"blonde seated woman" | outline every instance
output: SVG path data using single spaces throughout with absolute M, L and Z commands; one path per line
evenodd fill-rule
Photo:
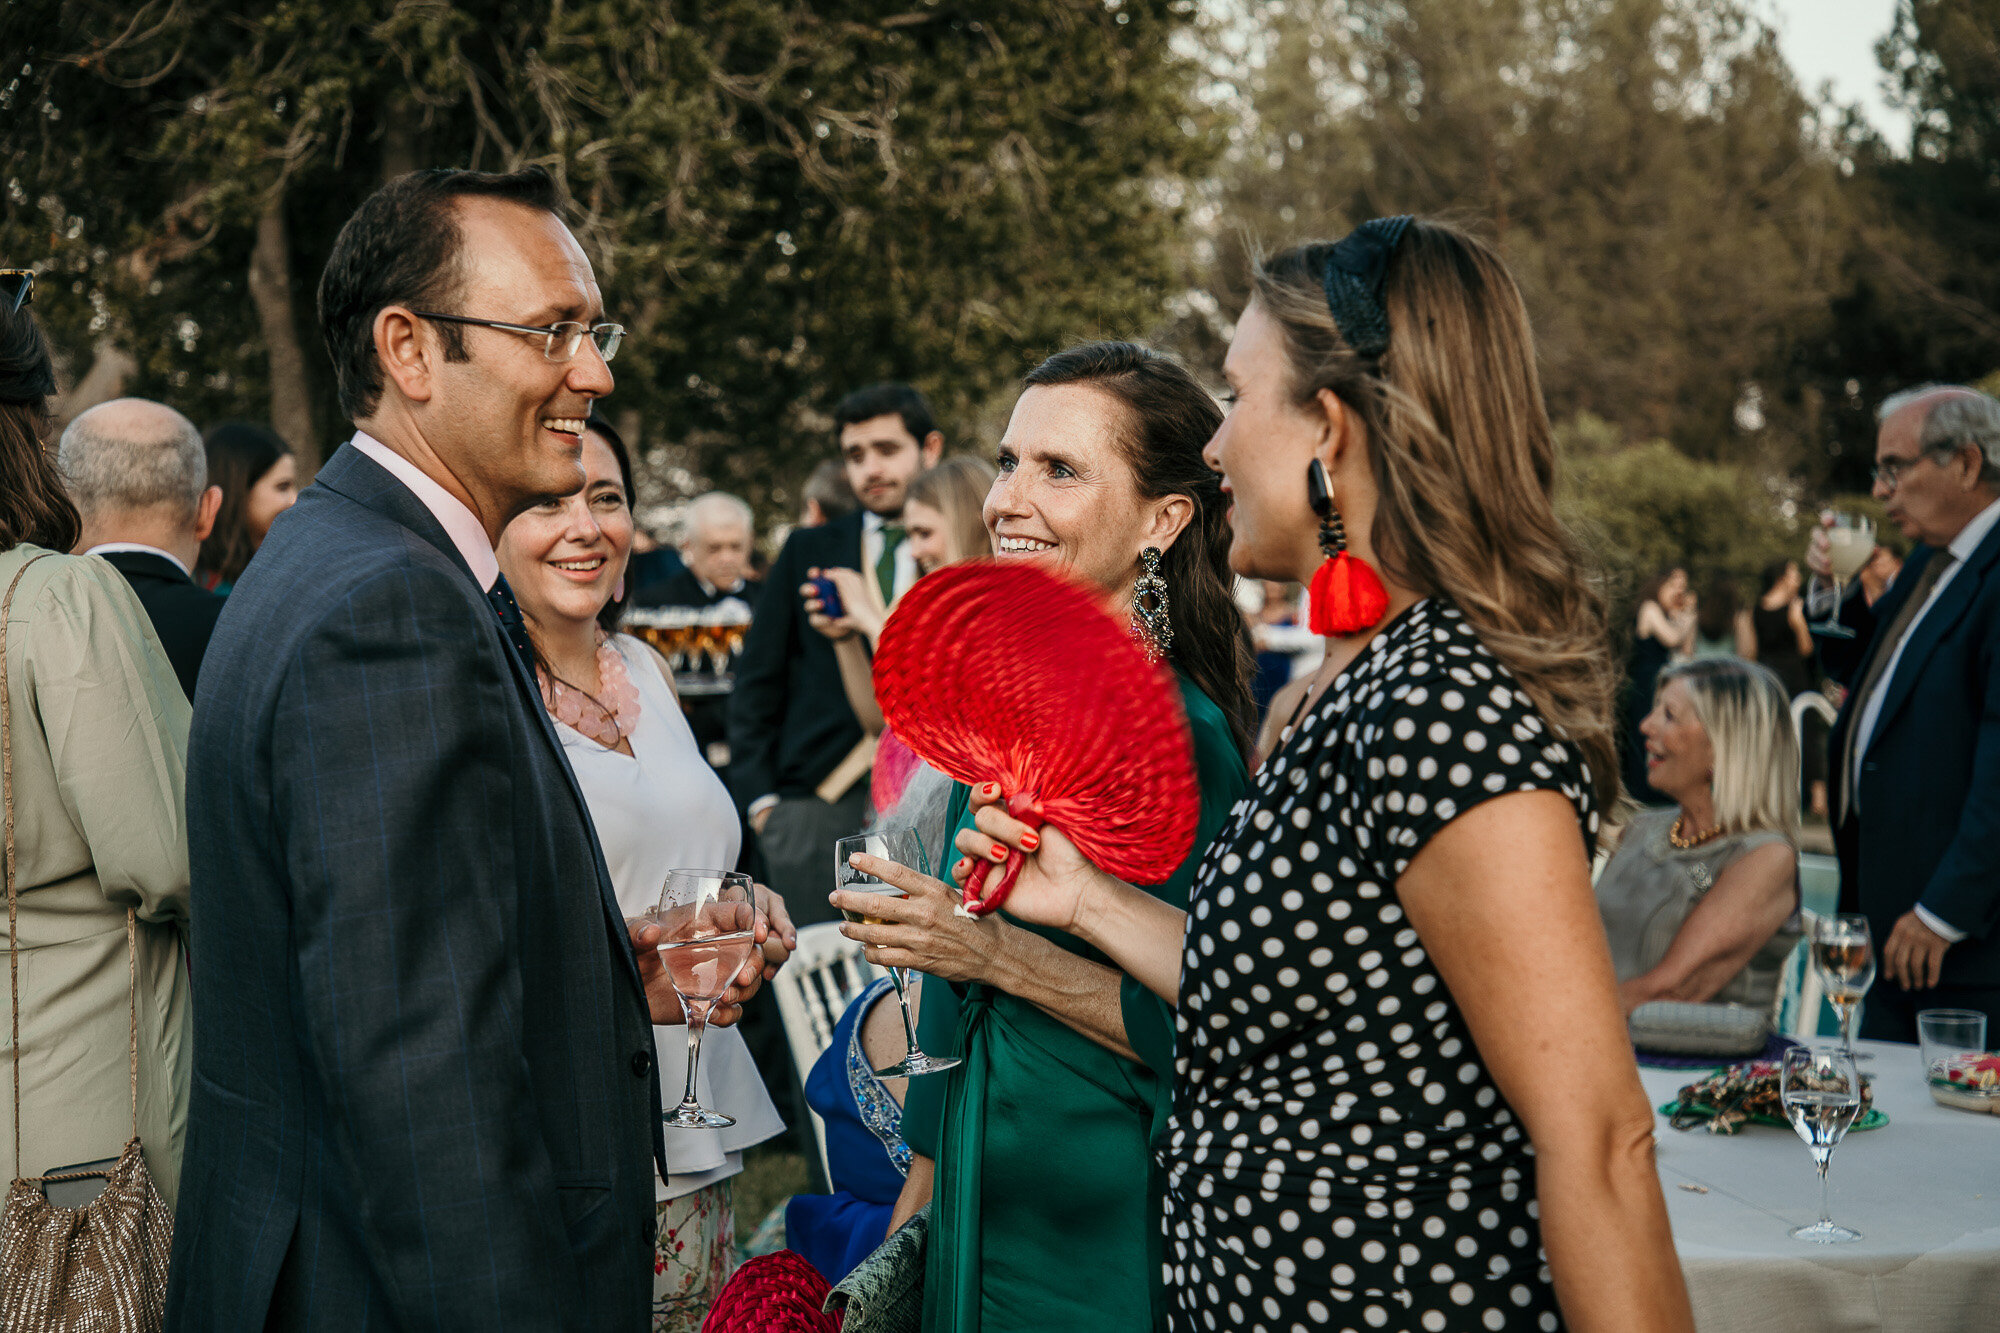
M 921 761 L 888 732 L 875 700 L 872 682 L 872 652 L 884 622 L 857 571 L 840 568 L 808 571 L 809 576 L 825 575 L 833 581 L 843 603 L 843 616 L 827 617 L 809 585 L 802 590 L 812 626 L 833 641 L 845 692 L 866 733 L 879 739 L 871 779 L 871 807 L 879 816 L 895 809 Z M 954 455 L 925 471 L 909 484 L 902 521 L 920 577 L 948 565 L 992 554 L 981 510 L 997 473 L 994 465 L 970 455 Z M 920 830 L 930 855 L 942 855 L 929 830 Z
M 1732 1002 L 1767 1011 L 1774 1006 L 1786 959 L 1798 939 L 1799 755 L 1784 688 L 1770 669 L 1742 660 L 1710 658 L 1670 666 L 1661 673 L 1652 709 L 1641 723 L 1648 778 L 1675 805 L 1634 814 L 1596 885 L 1596 897 L 1609 940 L 1624 1012 L 1654 1000 Z

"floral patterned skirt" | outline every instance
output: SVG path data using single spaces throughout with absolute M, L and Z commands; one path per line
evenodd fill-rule
M 725 1180 L 657 1205 L 652 1333 L 698 1333 L 713 1300 L 737 1266 L 731 1180 Z

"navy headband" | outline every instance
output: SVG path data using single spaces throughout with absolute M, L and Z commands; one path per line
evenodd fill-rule
M 1367 221 L 1325 252 L 1322 262 L 1322 280 L 1329 309 L 1341 335 L 1359 356 L 1378 357 L 1389 347 L 1390 327 L 1383 296 L 1387 262 L 1414 218 L 1406 214 Z

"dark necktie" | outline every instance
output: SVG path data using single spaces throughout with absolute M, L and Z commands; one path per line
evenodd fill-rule
M 1836 819 L 1840 819 L 1853 809 L 1852 779 L 1863 717 L 1875 691 L 1888 685 L 1885 678 L 1889 663 L 1940 579 L 1956 558 L 1949 549 L 1938 549 L 1933 553 L 1893 620 L 1878 632 L 1866 672 L 1854 693 L 1852 719 L 1845 737 L 1836 780 L 1840 799 L 1835 808 Z
M 533 649 L 522 614 L 505 578 L 501 575 L 497 577 L 495 584 L 486 594 L 498 617 L 504 634 L 526 664 L 534 663 Z
M 885 607 L 894 601 L 896 577 L 896 554 L 905 537 L 905 531 L 899 524 L 885 523 L 881 526 L 882 550 L 876 566 L 876 572 Z

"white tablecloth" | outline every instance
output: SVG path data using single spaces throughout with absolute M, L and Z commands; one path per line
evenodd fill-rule
M 1700 1333 L 1961 1333 L 2000 1329 L 2000 1118 L 1935 1105 L 1924 1086 L 1916 1046 L 1865 1041 L 1876 1104 L 1891 1122 L 1875 1130 L 1850 1133 L 1834 1153 L 1830 1173 L 1832 1218 L 1864 1235 L 1859 1242 L 1824 1247 L 1791 1240 L 1788 1229 L 1818 1219 L 1818 1184 L 1807 1147 L 1790 1129 L 1749 1125 L 1733 1137 L 1673 1129 L 1662 1115 L 1656 1119 L 1660 1174 Z M 1643 1081 L 1654 1107 L 1666 1104 L 1702 1071 L 1641 1069 Z

